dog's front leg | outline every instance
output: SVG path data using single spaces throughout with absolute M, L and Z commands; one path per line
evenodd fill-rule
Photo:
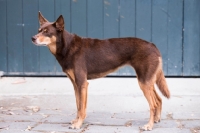
M 78 89 L 78 88 L 75 81 L 75 76 L 73 70 L 69 69 L 71 70 L 67 70 L 66 73 L 66 74 L 71 81 L 73 85 L 75 94 L 77 109 L 77 115 L 75 119 L 71 121 L 71 125 L 72 124 L 78 121 L 78 116 L 79 102 L 79 98 L 78 94 L 79 96 Z
M 79 96 L 77 95 L 79 95 L 77 86 L 74 80 L 69 76 L 68 76 L 71 81 L 73 85 L 75 94 L 76 102 L 77 110 L 79 109 Z M 77 111 L 77 115 L 75 119 L 71 121 L 71 125 L 72 124 L 78 121 L 78 111 Z
M 76 96 L 78 106 L 77 104 L 78 111 L 77 109 L 77 115 L 76 119 L 75 119 L 70 127 L 72 129 L 79 129 L 82 125 L 83 122 L 86 117 L 86 113 L 87 101 L 87 95 L 88 87 L 88 83 L 89 82 L 85 81 L 84 82 L 80 84 L 81 83 L 76 82 L 77 88 L 75 91 L 77 91 L 74 93 L 77 93 Z

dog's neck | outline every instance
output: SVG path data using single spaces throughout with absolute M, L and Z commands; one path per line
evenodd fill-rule
M 55 41 L 52 41 L 56 43 L 52 43 L 47 45 L 51 53 L 56 56 L 56 54 L 64 54 L 64 52 L 67 52 L 62 50 L 66 49 L 64 50 L 68 49 L 65 47 L 69 46 L 72 40 L 74 35 L 66 31 L 64 31 L 57 36 L 57 37 L 54 36 L 51 38 Z
M 55 55 L 56 53 L 56 48 L 57 50 L 56 43 L 52 43 L 48 45 L 47 45 L 52 54 Z
M 52 43 L 48 44 L 47 46 L 53 55 L 57 54 L 56 53 L 56 43 L 57 39 L 54 35 L 53 37 L 52 35 L 51 40 Z
M 58 41 L 61 41 L 59 43 L 64 46 L 69 46 L 73 40 L 74 34 L 72 34 L 68 32 L 67 32 L 65 29 L 61 35 L 60 35 L 59 39 L 62 39 Z

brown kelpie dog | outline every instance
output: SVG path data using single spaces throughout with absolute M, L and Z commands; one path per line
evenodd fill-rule
M 62 15 L 54 22 L 50 22 L 43 17 L 39 11 L 39 20 L 40 26 L 38 34 L 32 37 L 32 42 L 39 46 L 47 46 L 51 52 L 56 58 L 63 70 L 69 78 L 73 84 L 76 98 L 77 110 L 77 114 L 76 118 L 72 122 L 70 128 L 75 129 L 79 129 L 86 117 L 87 98 L 88 84 L 87 80 L 92 79 L 99 78 L 105 76 L 110 73 L 125 65 L 129 65 L 133 67 L 136 72 L 139 85 L 143 93 L 149 104 L 150 110 L 150 118 L 148 123 L 143 126 L 143 130 L 152 130 L 154 122 L 159 122 L 161 117 L 162 100 L 156 92 L 154 85 L 156 83 L 159 89 L 165 97 L 170 98 L 170 93 L 163 73 L 162 66 L 162 60 L 161 55 L 159 51 L 154 44 L 151 43 L 138 38 L 129 37 L 125 38 L 114 38 L 102 40 L 97 39 L 87 38 L 80 37 L 75 34 L 72 34 L 64 30 L 64 20 Z

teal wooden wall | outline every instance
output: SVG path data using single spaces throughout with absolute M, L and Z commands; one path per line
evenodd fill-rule
M 53 21 L 61 14 L 65 17 L 65 28 L 70 32 L 86 37 L 101 38 L 99 39 L 118 37 L 138 37 L 154 43 L 161 51 L 163 58 L 163 68 L 166 76 L 200 76 L 200 0 L 0 0 L 0 71 L 4 71 L 4 75 L 64 75 L 56 60 L 46 47 L 37 47 L 31 43 L 31 36 L 37 33 L 38 27 L 38 11 L 41 11 L 44 16 L 50 21 Z M 135 72 L 129 67 L 125 67 L 110 75 L 126 76 L 135 75 Z

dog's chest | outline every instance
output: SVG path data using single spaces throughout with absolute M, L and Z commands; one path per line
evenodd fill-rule
M 55 43 L 51 43 L 53 44 L 49 44 L 48 47 L 51 52 L 51 53 L 55 55 L 56 53 L 56 48 L 57 50 L 56 45 Z

